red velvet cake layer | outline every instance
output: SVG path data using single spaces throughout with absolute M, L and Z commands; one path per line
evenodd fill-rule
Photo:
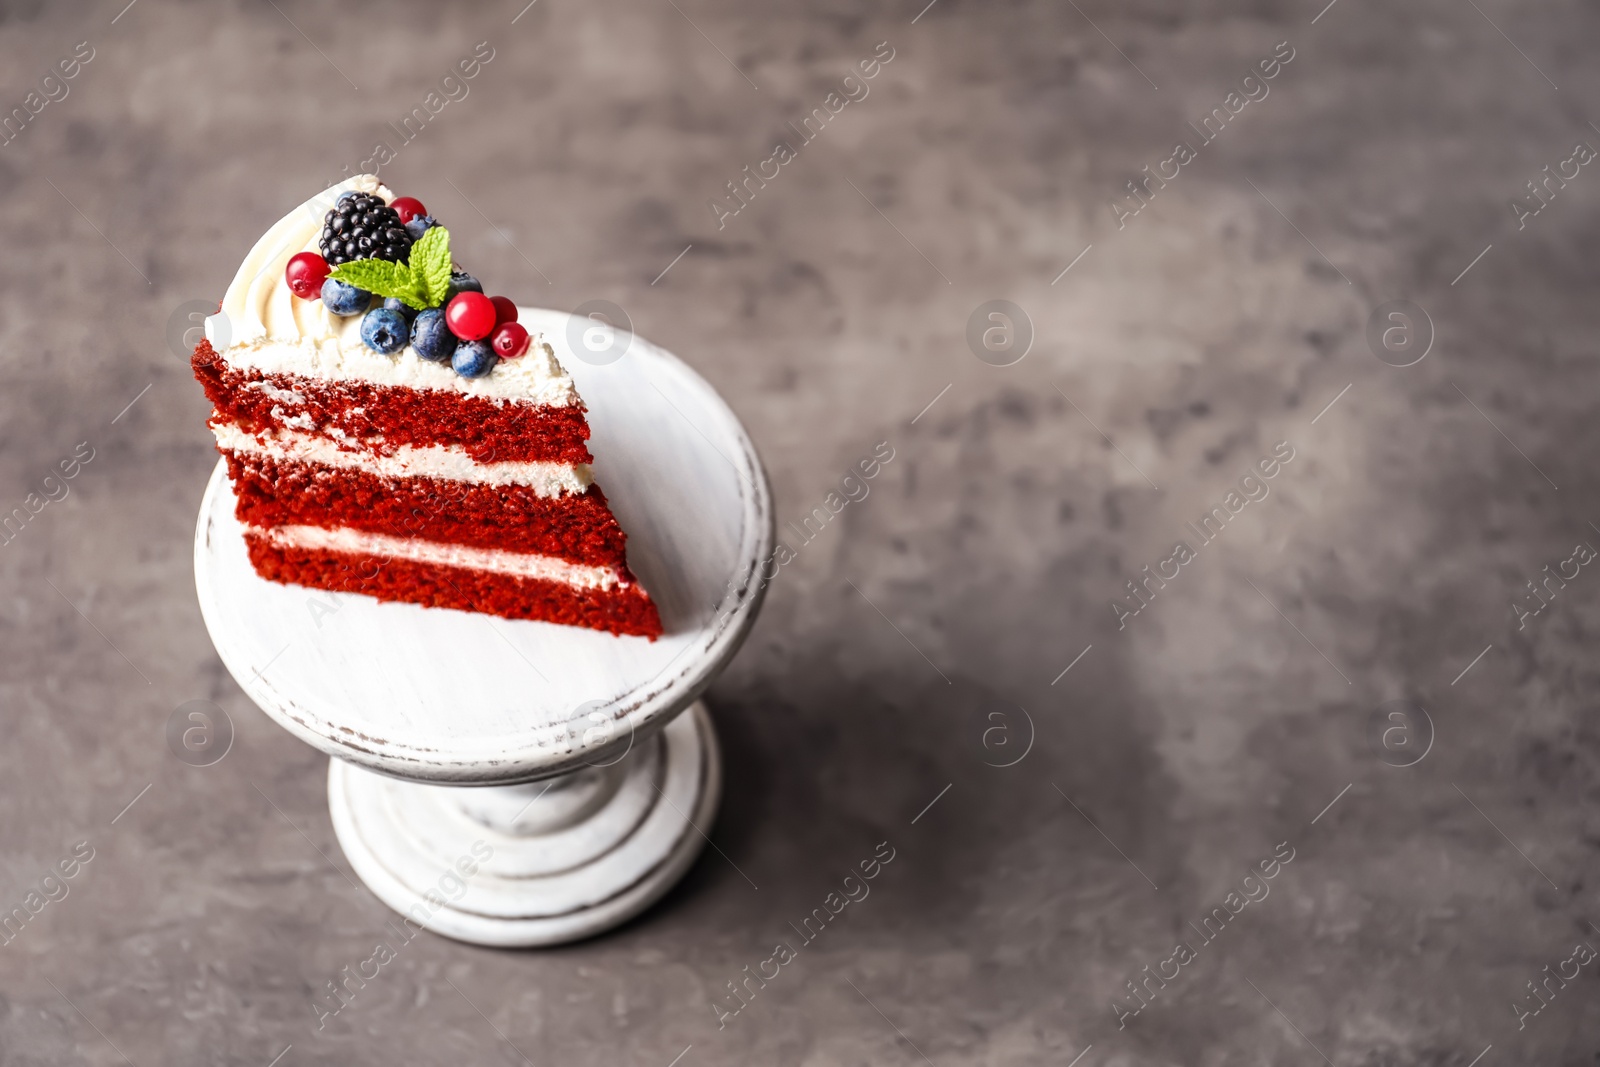
M 419 390 L 397 386 L 379 386 L 354 380 L 334 381 L 232 368 L 219 358 L 207 340 L 199 342 L 191 359 L 192 368 L 216 410 L 214 418 L 235 423 L 251 433 L 286 428 L 333 437 L 334 429 L 355 440 L 381 439 L 385 446 L 460 445 L 478 462 L 513 461 L 542 461 L 578 464 L 593 461 L 586 444 L 590 432 L 581 403 L 558 407 L 495 400 L 440 390 Z M 257 384 L 303 396 L 304 403 L 285 402 Z M 296 419 L 297 427 L 286 426 L 285 418 Z
M 238 502 L 237 517 L 248 526 L 310 525 L 330 528 L 343 526 L 369 532 L 510 551 L 539 553 L 582 564 L 612 567 L 626 572 L 624 535 L 598 486 L 591 485 L 585 493 L 542 498 L 525 486 L 494 486 L 425 478 L 388 478 L 360 471 L 223 450 Z
M 512 619 L 533 619 L 655 639 L 663 632 L 657 609 L 637 583 L 608 590 L 577 589 L 559 583 L 398 559 L 280 546 L 253 532 L 244 535 L 252 564 L 261 576 L 282 583 L 369 595 L 379 599 L 493 614 Z

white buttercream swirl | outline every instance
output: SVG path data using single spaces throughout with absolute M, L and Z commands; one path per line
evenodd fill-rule
M 333 380 L 357 379 L 379 385 L 444 390 L 492 398 L 561 406 L 579 401 L 573 383 L 554 356 L 553 348 L 536 336 L 524 357 L 502 361 L 486 376 L 474 379 L 458 375 L 446 364 L 423 361 L 410 346 L 394 356 L 370 350 L 360 339 L 361 315 L 345 317 L 330 314 L 321 301 L 296 298 L 286 284 L 285 269 L 290 258 L 303 251 L 317 252 L 326 213 L 344 191 L 358 191 L 393 201 L 394 195 L 374 175 L 361 175 L 327 189 L 287 214 L 261 237 L 243 261 L 224 298 L 219 315 L 206 320 L 206 336 L 227 364 L 239 368 Z

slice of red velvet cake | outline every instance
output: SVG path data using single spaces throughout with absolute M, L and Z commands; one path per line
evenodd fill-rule
M 654 637 L 662 632 L 656 607 L 626 565 L 624 534 L 590 473 L 589 430 L 582 401 L 550 345 L 521 327 L 509 299 L 485 297 L 477 280 L 451 267 L 448 233 L 414 199 L 397 199 L 373 177 L 364 176 L 334 187 L 287 215 L 264 235 L 244 261 L 191 364 L 214 407 L 210 423 L 234 487 L 251 561 L 260 576 L 277 581 L 421 604 Z

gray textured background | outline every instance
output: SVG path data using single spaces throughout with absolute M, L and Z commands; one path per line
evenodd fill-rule
M 96 57 L 0 156 L 0 511 L 20 505 L 81 441 L 95 458 L 1 551 L 0 910 L 12 909 L 81 840 L 95 856 L 0 953 L 0 1064 L 253 1064 L 408 1064 L 575 1064 L 707 1064 L 1062 1064 L 1257 1064 L 1591 1065 L 1600 1054 L 1599 962 L 1518 1027 L 1528 982 L 1600 937 L 1600 736 L 1592 716 L 1600 577 L 1587 568 L 1520 632 L 1510 605 L 1541 568 L 1599 540 L 1593 347 L 1600 171 L 1588 166 L 1520 231 L 1508 201 L 1581 140 L 1600 147 L 1599 11 L 1575 0 L 1336 0 L 1045 3 L 741 4 L 723 0 L 545 0 L 488 4 L 0 3 L 0 101 L 8 111 L 80 40 Z M 497 289 L 559 308 L 607 298 L 714 381 L 751 427 L 771 471 L 781 521 L 800 518 L 879 440 L 896 450 L 882 477 L 778 577 L 750 644 L 712 692 L 730 777 L 712 851 L 659 907 L 613 935 L 557 951 L 507 954 L 420 936 L 320 1034 L 309 1002 L 338 969 L 368 957 L 389 913 L 348 875 L 325 813 L 325 762 L 250 708 L 213 653 L 191 590 L 191 526 L 213 455 L 200 391 L 168 344 L 168 316 L 187 300 L 217 300 L 248 245 L 288 207 L 353 165 L 479 40 L 496 58 L 382 173 L 450 221 L 462 257 Z M 1281 439 L 1297 458 L 1123 631 L 1109 603 Z M 884 40 L 896 58 L 748 208 L 719 231 L 706 204 Z M 709 1006 L 884 839 L 898 852 L 873 888 L 722 1030 Z M 1295 60 L 1121 231 L 1109 203 L 1283 39 Z M 1125 1030 L 1111 1005 L 1282 841 L 1296 858 Z M 238 729 L 233 751 L 209 769 L 180 764 L 163 739 L 172 709 L 193 698 L 219 702 Z M 1364 335 L 1372 309 L 1394 297 L 1421 304 L 1438 332 L 1427 359 L 1401 370 L 1374 359 Z M 1038 334 L 1028 357 L 1005 369 L 979 362 L 963 340 L 969 314 L 994 297 L 1019 303 Z M 1375 744 L 1371 713 L 1398 698 L 1427 709 L 1436 743 L 1413 767 L 1423 724 Z

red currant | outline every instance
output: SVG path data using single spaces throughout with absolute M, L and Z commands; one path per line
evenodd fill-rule
M 491 346 L 499 357 L 509 359 L 520 357 L 529 349 L 530 339 L 527 329 L 516 322 L 507 322 L 497 327 L 491 338 Z
M 510 299 L 503 296 L 493 296 L 491 301 L 496 310 L 496 326 L 518 322 L 518 314 L 516 304 Z
M 313 252 L 302 252 L 292 257 L 288 262 L 285 272 L 286 283 L 293 294 L 303 299 L 318 299 L 325 281 L 330 273 L 331 268 L 322 256 Z
M 445 317 L 448 327 L 455 336 L 464 341 L 473 341 L 485 338 L 494 330 L 496 313 L 493 303 L 484 294 L 468 291 L 457 294 L 446 307 Z
M 415 218 L 427 215 L 426 207 L 418 200 L 411 197 L 401 197 L 394 200 L 389 206 L 398 213 L 402 224 L 407 224 Z

